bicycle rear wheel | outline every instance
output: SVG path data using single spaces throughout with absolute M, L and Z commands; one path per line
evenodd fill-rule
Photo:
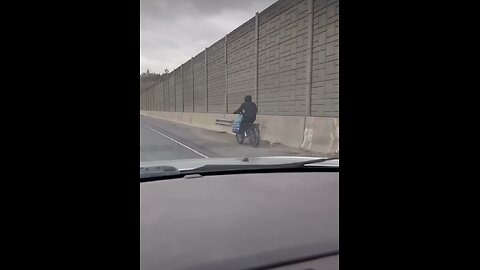
M 257 134 L 253 125 L 250 125 L 247 130 L 247 136 L 249 140 L 250 145 L 257 148 L 258 144 Z
M 241 134 L 237 132 L 236 135 L 236 139 L 239 144 L 242 144 L 244 140 L 245 136 L 244 137 L 244 133 Z
M 255 147 L 259 147 L 258 146 L 260 142 L 260 129 L 255 125 L 253 129 L 255 136 L 255 142 L 253 146 Z

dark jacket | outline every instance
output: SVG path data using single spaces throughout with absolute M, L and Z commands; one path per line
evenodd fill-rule
M 257 111 L 257 107 L 255 103 L 250 101 L 245 101 L 247 102 L 242 103 L 240 107 L 235 112 L 234 110 L 233 114 L 237 114 L 241 112 L 243 112 L 243 117 L 254 121 L 256 118 Z

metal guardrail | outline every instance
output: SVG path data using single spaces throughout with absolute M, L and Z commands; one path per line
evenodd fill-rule
M 233 121 L 231 120 L 216 119 L 215 124 L 220 125 L 231 126 L 233 125 Z

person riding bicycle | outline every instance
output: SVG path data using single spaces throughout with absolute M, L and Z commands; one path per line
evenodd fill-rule
M 243 117 L 240 126 L 239 132 L 240 134 L 244 134 L 246 126 L 249 124 L 253 123 L 256 119 L 256 115 L 258 111 L 257 106 L 253 101 L 252 103 L 252 98 L 250 95 L 246 95 L 244 99 L 245 102 L 241 104 L 241 105 L 237 110 L 233 112 L 233 114 L 237 114 L 242 113 Z

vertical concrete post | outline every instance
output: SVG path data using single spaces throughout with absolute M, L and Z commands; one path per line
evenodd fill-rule
M 182 112 L 184 112 L 184 100 L 185 102 L 184 95 L 184 87 L 183 72 L 183 68 L 184 64 L 182 64 L 181 67 L 181 80 L 182 84 L 180 85 L 182 85 L 181 89 L 182 95 Z
M 206 47 L 204 52 L 204 56 L 205 64 L 204 62 L 205 70 L 205 94 L 206 110 L 207 114 L 209 112 L 208 105 L 208 69 L 207 52 L 207 47 Z
M 170 106 L 169 89 L 169 74 L 166 74 L 165 78 L 166 80 L 166 86 L 167 84 L 165 95 L 165 111 L 169 111 L 170 110 Z M 167 107 L 167 103 L 168 105 L 168 110 Z
M 165 101 L 166 97 L 166 92 L 165 81 L 165 77 L 164 75 L 162 79 L 163 87 L 163 111 L 166 111 L 166 105 Z
M 176 82 L 175 78 L 176 80 L 175 72 L 176 74 L 176 69 L 174 69 L 173 74 L 173 83 L 174 99 L 174 111 L 176 112 L 177 107 L 176 100 L 177 91 L 176 90 Z
M 154 82 L 153 89 L 152 88 L 153 92 L 153 97 L 154 107 L 154 111 L 157 111 L 158 110 L 157 105 L 157 88 Z
M 169 92 L 168 73 L 165 77 L 166 90 L 165 95 L 166 95 L 165 98 L 165 111 L 169 111 L 170 109 Z
M 195 112 L 195 100 L 194 83 L 194 59 L 195 58 L 191 57 L 191 72 L 192 72 L 191 76 L 192 80 L 191 78 L 192 84 L 192 112 Z
M 258 107 L 258 72 L 259 68 L 258 67 L 258 63 L 259 43 L 259 29 L 258 18 L 259 14 L 260 13 L 256 12 L 255 19 L 255 77 L 254 81 L 255 87 L 255 101 L 257 105 L 257 109 Z
M 171 74 L 170 76 L 171 73 L 169 73 L 168 76 L 168 105 L 169 111 L 172 111 L 172 106 L 173 104 L 171 102 L 171 95 L 170 82 L 170 78 Z
M 227 48 L 227 41 L 228 35 L 226 35 L 224 40 L 225 44 L 225 113 L 228 114 L 228 65 Z
M 153 83 L 151 88 L 151 92 L 152 96 L 151 97 L 152 111 L 155 111 L 155 92 L 154 83 Z
M 162 75 L 162 79 L 163 91 L 163 98 L 162 102 L 163 106 L 163 111 L 166 111 L 165 102 L 166 95 L 165 94 L 166 90 L 165 85 L 165 77 L 166 76 Z
M 163 97 L 162 99 L 161 91 L 163 91 L 163 85 L 160 83 L 162 83 L 161 78 L 162 77 L 160 77 L 157 84 L 158 89 L 157 92 L 158 97 L 157 98 L 157 107 L 158 111 L 161 111 L 162 109 L 162 103 Z
M 161 111 L 162 111 L 163 91 L 163 86 L 162 79 L 160 76 L 160 80 L 158 82 L 158 103 L 157 107 L 158 105 L 158 110 Z
M 166 99 L 168 111 L 172 110 L 171 109 L 170 92 L 170 74 L 167 74 L 166 80 L 167 88 L 167 95 Z
M 168 96 L 167 100 L 168 104 L 168 108 L 170 112 L 171 110 L 172 105 L 171 102 L 171 98 L 170 94 L 171 96 L 170 83 L 170 72 L 167 76 L 167 80 L 168 92 L 167 91 Z
M 307 77 L 306 98 L 306 105 L 305 116 L 311 116 L 311 103 L 312 81 L 312 58 L 313 50 L 312 52 L 313 46 L 313 0 L 307 0 L 308 8 L 307 38 L 307 52 L 306 67 L 307 71 L 306 73 Z
M 171 95 L 170 82 L 170 78 L 171 74 L 170 76 L 171 73 L 169 73 L 168 76 L 168 91 L 169 89 L 168 94 L 168 105 L 169 111 L 172 111 L 172 108 L 174 104 L 171 103 Z

